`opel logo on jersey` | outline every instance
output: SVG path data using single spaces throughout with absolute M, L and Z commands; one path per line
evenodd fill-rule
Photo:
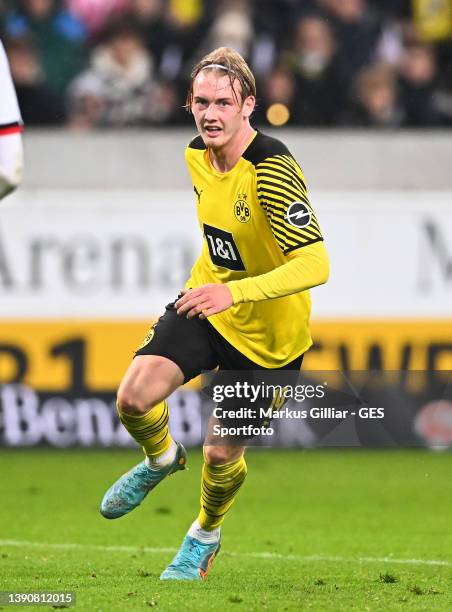
M 286 214 L 287 221 L 293 226 L 299 228 L 303 228 L 309 225 L 312 217 L 312 213 L 306 204 L 302 202 L 293 202 L 289 207 Z
M 250 220 L 251 216 L 251 211 L 246 201 L 246 195 L 245 198 L 239 198 L 234 204 L 234 212 L 236 219 L 242 223 L 246 223 Z

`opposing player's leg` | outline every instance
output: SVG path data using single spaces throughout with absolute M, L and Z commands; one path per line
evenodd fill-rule
M 178 552 L 170 564 L 161 575 L 161 580 L 204 580 L 214 560 L 220 549 L 221 535 L 221 526 L 238 493 L 246 477 L 247 469 L 244 455 L 246 446 L 236 445 L 205 445 L 203 449 L 204 455 L 204 464 L 202 469 L 200 511 L 198 516 L 188 531 Z M 212 418 L 209 424 L 209 430 L 218 420 Z
M 117 410 L 121 421 L 134 439 L 141 445 L 146 456 L 145 460 L 141 462 L 115 482 L 105 494 L 101 504 L 100 511 L 105 518 L 118 518 L 136 508 L 151 490 L 167 476 L 185 467 L 186 453 L 182 445 L 173 441 L 168 427 L 169 413 L 165 398 L 183 383 L 183 373 L 175 363 L 164 357 L 152 355 L 138 355 L 131 364 L 118 390 Z

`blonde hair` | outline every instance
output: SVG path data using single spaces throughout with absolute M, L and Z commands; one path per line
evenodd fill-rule
M 203 57 L 194 68 L 191 74 L 191 79 L 189 89 L 187 94 L 185 108 L 190 112 L 193 99 L 193 84 L 195 79 L 202 70 L 216 70 L 219 74 L 223 73 L 229 77 L 231 87 L 235 98 L 238 104 L 240 102 L 233 86 L 235 80 L 238 80 L 241 86 L 241 103 L 249 96 L 256 96 L 256 87 L 254 75 L 243 57 L 233 49 L 228 47 L 220 47 Z

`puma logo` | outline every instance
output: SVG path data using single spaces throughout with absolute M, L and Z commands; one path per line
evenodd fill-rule
M 203 192 L 203 190 L 197 191 L 199 190 L 195 187 L 197 186 L 193 186 L 194 191 L 196 195 L 198 202 L 198 206 L 200 203 L 201 196 Z

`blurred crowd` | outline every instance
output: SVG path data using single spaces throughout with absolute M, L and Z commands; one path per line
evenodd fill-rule
M 255 125 L 358 126 L 385 128 L 439 126 L 452 125 L 452 0 L 0 0 L 0 36 L 6 47 L 24 121 L 29 125 L 64 125 L 79 129 L 150 125 L 183 125 L 193 120 L 183 107 L 191 70 L 198 59 L 215 47 L 228 46 L 235 48 L 247 59 L 257 79 L 258 103 L 254 121 Z

